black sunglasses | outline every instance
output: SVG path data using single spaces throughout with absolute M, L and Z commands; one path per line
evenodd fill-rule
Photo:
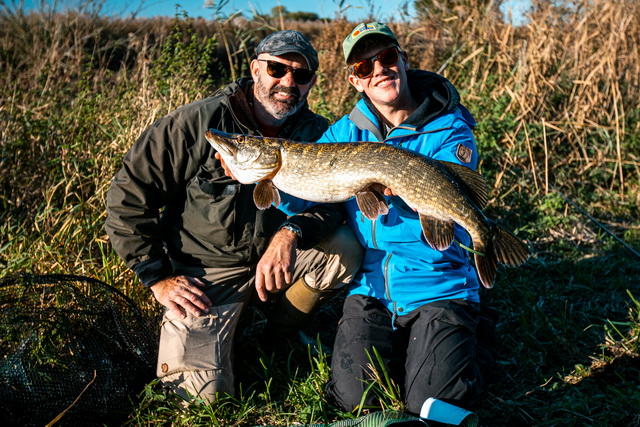
M 295 83 L 299 85 L 305 85 L 309 83 L 315 74 L 315 72 L 311 70 L 302 68 L 295 68 L 276 61 L 262 59 L 258 59 L 258 61 L 267 62 L 267 72 L 271 77 L 278 78 L 284 77 L 288 72 L 292 73 Z
M 382 66 L 389 67 L 394 65 L 399 61 L 400 57 L 398 48 L 394 46 L 386 49 L 380 52 L 376 55 L 358 62 L 349 67 L 352 74 L 361 79 L 364 79 L 368 77 L 373 73 L 375 65 L 373 61 L 378 60 Z

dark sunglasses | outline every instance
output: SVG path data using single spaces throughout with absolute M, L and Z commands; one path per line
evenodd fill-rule
M 295 83 L 299 85 L 305 85 L 309 83 L 315 74 L 315 72 L 311 70 L 302 68 L 295 68 L 276 61 L 260 59 L 258 61 L 267 62 L 267 72 L 271 77 L 278 78 L 284 77 L 288 72 L 292 73 Z
M 382 66 L 389 67 L 393 66 L 399 61 L 400 57 L 398 48 L 394 46 L 386 49 L 380 52 L 376 55 L 358 62 L 349 67 L 351 73 L 357 77 L 357 78 L 364 79 L 370 76 L 373 72 L 375 67 L 374 63 L 377 59 Z

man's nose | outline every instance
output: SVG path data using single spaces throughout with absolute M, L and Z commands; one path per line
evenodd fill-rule
M 289 70 L 287 70 L 286 74 L 282 77 L 280 79 L 280 84 L 287 87 L 292 87 L 296 86 L 296 84 L 293 77 L 293 73 Z
M 377 74 L 381 73 L 384 70 L 389 68 L 389 67 L 384 65 L 380 62 L 378 58 L 377 57 L 374 61 L 374 75 Z

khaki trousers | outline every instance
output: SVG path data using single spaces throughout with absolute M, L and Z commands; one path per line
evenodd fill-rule
M 250 299 L 254 286 L 254 269 L 249 267 L 223 268 L 196 268 L 174 263 L 175 273 L 201 278 L 207 285 L 205 291 L 213 303 L 210 314 L 196 317 L 188 313 L 185 319 L 177 318 L 166 309 L 162 321 L 157 370 L 157 375 L 168 388 L 188 401 L 198 397 L 211 402 L 216 399 L 216 394 L 234 394 L 235 390 L 232 359 L 234 336 L 242 310 Z M 341 226 L 334 234 L 307 251 L 298 250 L 292 283 L 302 278 L 309 287 L 321 291 L 337 289 L 349 283 L 362 262 L 363 250 L 352 231 L 346 226 Z

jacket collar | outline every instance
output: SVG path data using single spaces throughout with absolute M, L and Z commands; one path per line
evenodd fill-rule
M 235 121 L 243 128 L 246 129 L 246 134 L 255 134 L 254 130 L 258 128 L 257 124 L 254 117 L 252 108 L 253 96 L 253 80 L 248 77 L 243 77 L 228 85 L 224 90 L 228 105 Z
M 404 122 L 419 127 L 423 126 L 441 114 L 452 111 L 459 105 L 460 101 L 459 93 L 451 83 L 445 78 L 435 73 L 421 70 L 409 70 L 407 74 L 409 81 L 409 87 L 412 95 L 420 104 L 416 111 Z

